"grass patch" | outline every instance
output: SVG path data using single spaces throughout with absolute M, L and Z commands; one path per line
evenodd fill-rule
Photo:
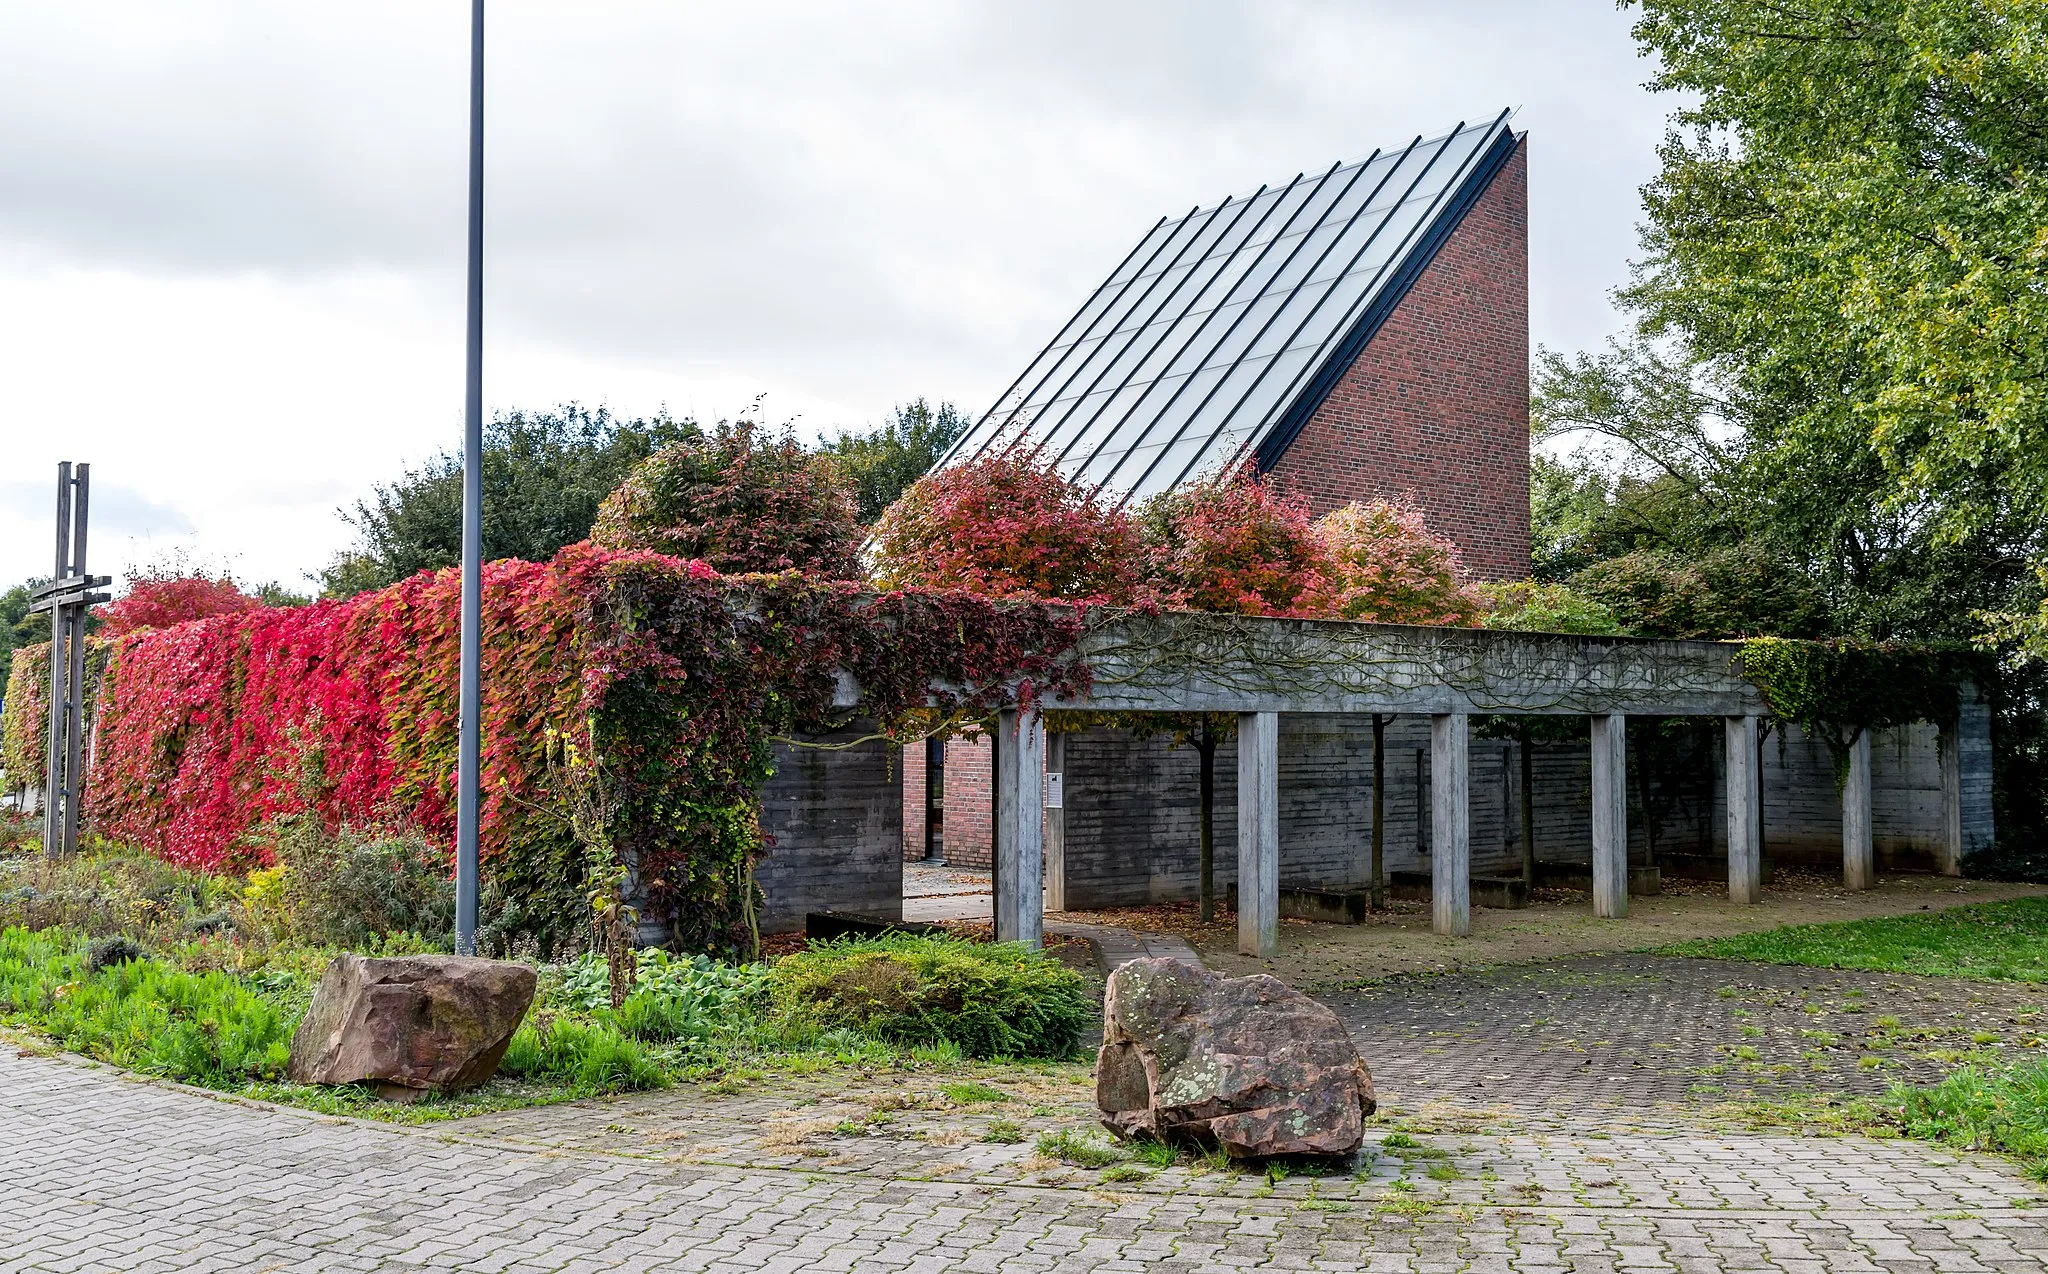
M 983 1143 L 1007 1145 L 1020 1144 L 1023 1140 L 1023 1133 L 1020 1125 L 1014 1121 L 999 1119 L 991 1121 L 980 1139 Z
M 1045 1158 L 1058 1160 L 1073 1166 L 1085 1168 L 1102 1168 L 1121 1161 L 1125 1156 L 1119 1149 L 1084 1135 L 1063 1130 L 1041 1133 L 1033 1146 L 1037 1154 Z
M 2018 1159 L 2030 1177 L 2048 1182 L 2048 1058 L 2002 1068 L 1965 1065 L 1937 1084 L 1921 1087 L 1895 1085 L 1885 1097 L 1840 1100 L 1827 1097 L 1753 1102 L 1726 1108 L 1722 1111 L 1754 1127 L 1789 1126 L 1809 1131 L 1913 1138 L 1961 1149 L 1996 1152 Z
M 940 1091 L 949 1101 L 962 1105 L 1008 1101 L 1008 1094 L 992 1086 L 975 1081 L 963 1081 L 942 1085 Z
M 232 1089 L 282 1076 L 298 1015 L 237 977 L 219 972 L 193 973 L 149 958 L 131 959 L 93 970 L 88 939 L 64 929 L 37 931 L 11 927 L 0 931 L 0 1017 L 47 1036 L 66 1049 L 141 1072 L 216 1088 Z
M 1657 954 L 1990 980 L 2048 982 L 2048 898 L 2025 898 L 1905 916 L 1797 926 L 1718 939 L 1690 941 L 1657 948 Z

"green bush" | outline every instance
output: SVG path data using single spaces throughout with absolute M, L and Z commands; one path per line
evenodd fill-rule
M 499 1066 L 502 1072 L 537 1080 L 558 1082 L 593 1091 L 641 1090 L 666 1086 L 670 1079 L 665 1068 L 638 1043 L 607 1021 L 580 1022 L 564 1016 L 531 1017 L 517 1029 Z
M 302 942 L 361 950 L 392 934 L 416 934 L 438 949 L 452 946 L 453 885 L 441 856 L 417 833 L 368 830 L 346 827 L 332 832 L 314 815 L 287 815 L 266 826 L 282 869 L 282 903 L 291 934 Z
M 84 853 L 51 859 L 40 854 L 0 858 L 0 926 L 17 925 L 27 929 L 68 928 L 96 937 L 125 935 L 151 944 L 186 936 L 193 919 L 223 912 L 231 900 L 231 890 L 221 878 L 172 866 L 150 856 L 103 845 Z
M 286 1009 L 239 978 L 223 973 L 192 973 L 149 959 L 135 959 L 92 970 L 88 942 L 81 934 L 63 930 L 30 931 L 13 926 L 0 931 L 0 1014 L 47 1034 L 64 1047 L 123 1067 L 213 1087 L 232 1088 L 282 1073 L 295 1023 Z
M 639 951 L 633 989 L 616 1013 L 611 1012 L 609 971 L 604 956 L 591 951 L 563 968 L 561 983 L 550 993 L 550 1002 L 573 1011 L 610 1017 L 626 1034 L 638 1039 L 659 1042 L 705 1041 L 722 1032 L 730 1035 L 754 1017 L 766 987 L 767 965 L 732 965 L 701 956 L 677 956 L 658 948 Z
M 947 938 L 898 934 L 823 943 L 774 964 L 768 978 L 775 1008 L 788 1021 L 856 1031 L 887 1042 L 910 1045 L 946 1040 L 972 1057 L 1064 1057 L 1072 1054 L 1091 1016 L 1092 1002 L 1079 975 L 1041 954 L 1010 943 L 978 944 Z

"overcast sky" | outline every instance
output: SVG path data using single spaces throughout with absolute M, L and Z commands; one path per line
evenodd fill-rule
M 1515 106 L 1530 137 L 1532 337 L 1556 349 L 1594 346 L 1622 325 L 1607 296 L 1624 278 L 1666 105 L 1646 92 L 1624 13 L 1601 0 L 1286 3 L 1281 0 L 955 0 L 949 3 L 491 3 L 485 399 L 492 410 L 578 401 L 626 412 L 734 416 L 764 394 L 763 416 L 812 433 L 868 424 L 920 394 L 981 412 L 1157 217 Z M 457 0 L 329 3 L 0 0 L 0 297 L 0 382 L 6 393 L 0 506 L 0 584 L 49 572 L 54 462 L 86 459 L 94 465 L 92 569 L 116 572 L 178 552 L 244 580 L 298 583 L 353 538 L 335 510 L 461 437 L 468 6 Z

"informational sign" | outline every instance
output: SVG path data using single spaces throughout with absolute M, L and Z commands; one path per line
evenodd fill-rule
M 1044 809 L 1063 809 L 1063 774 L 1058 772 L 1050 772 L 1044 775 Z

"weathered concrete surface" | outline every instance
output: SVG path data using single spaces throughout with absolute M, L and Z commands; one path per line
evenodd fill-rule
M 1269 977 L 1228 978 L 1174 960 L 1142 959 L 1123 964 L 1108 981 L 1103 1042 L 1097 1061 L 1096 1090 L 1105 1125 L 1121 1136 L 1218 1146 L 1237 1159 L 1286 1155 L 1347 1156 L 1362 1144 L 1364 1118 L 1376 1109 L 1370 1077 L 1341 1021 L 1327 1007 Z
M 428 955 L 376 959 L 343 953 L 328 965 L 292 1042 L 288 1073 L 295 1082 L 313 1084 L 372 1083 L 404 1091 L 457 1090 L 475 1086 L 492 1076 L 534 996 L 537 975 L 527 965 L 468 957 Z

